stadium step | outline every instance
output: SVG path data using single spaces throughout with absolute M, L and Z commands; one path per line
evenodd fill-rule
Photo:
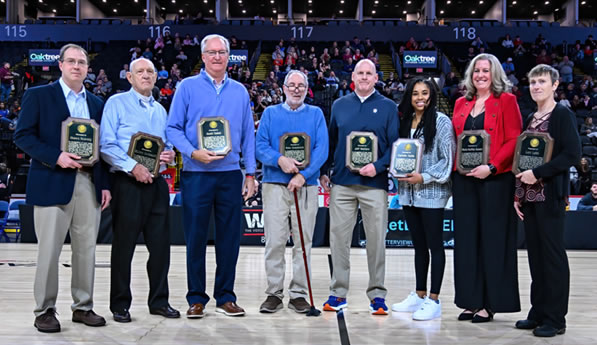
M 269 73 L 272 69 L 272 65 L 271 52 L 262 52 L 260 55 L 253 74 L 253 80 L 256 81 L 256 80 L 263 81 L 266 79 Z
M 384 80 L 388 78 L 389 78 L 390 73 L 392 72 L 396 75 L 396 71 L 391 57 L 389 54 L 379 54 L 379 58 L 378 62 L 380 67 L 379 70 L 384 73 L 383 74 L 383 78 Z

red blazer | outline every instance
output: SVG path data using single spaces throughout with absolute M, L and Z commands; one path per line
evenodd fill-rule
M 498 99 L 492 95 L 485 101 L 485 108 L 484 129 L 490 136 L 490 144 L 489 163 L 493 164 L 497 169 L 497 174 L 511 171 L 512 163 L 517 138 L 520 134 L 522 129 L 522 119 L 515 95 L 503 92 Z M 476 101 L 476 96 L 469 102 L 465 97 L 461 97 L 456 101 L 452 120 L 456 137 L 464 131 L 464 127 L 466 120 L 474 106 Z

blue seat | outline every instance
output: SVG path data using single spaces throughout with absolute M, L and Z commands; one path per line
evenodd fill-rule
M 4 228 L 13 229 L 15 234 L 16 234 L 15 238 L 15 242 L 18 242 L 20 235 L 20 218 L 19 205 L 25 204 L 25 200 L 16 200 L 9 204 L 8 211 L 6 214 Z
M 0 239 L 4 239 L 7 241 L 5 242 L 10 242 L 10 239 L 5 231 L 6 219 L 8 215 L 9 203 L 3 200 L 0 200 L 0 226 L 1 230 L 2 230 Z

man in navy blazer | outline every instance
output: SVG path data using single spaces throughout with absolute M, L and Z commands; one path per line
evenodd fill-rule
M 34 205 L 34 224 L 38 242 L 38 254 L 34 290 L 36 305 L 34 312 L 36 316 L 34 325 L 40 332 L 60 332 L 60 324 L 56 317 L 56 301 L 58 289 L 58 260 L 67 232 L 71 235 L 72 261 L 72 273 L 71 290 L 73 299 L 72 310 L 72 321 L 83 323 L 89 326 L 105 326 L 105 319 L 93 312 L 93 290 L 95 262 L 95 248 L 101 213 L 109 204 L 111 198 L 107 172 L 100 161 L 91 168 L 84 168 L 77 161 L 81 157 L 60 150 L 62 123 L 68 116 L 95 120 L 99 125 L 103 108 L 103 102 L 83 87 L 89 61 L 87 53 L 81 46 L 68 44 L 61 48 L 59 66 L 62 73 L 60 80 L 49 85 L 29 89 L 23 96 L 21 112 L 15 134 L 15 143 L 32 158 L 27 183 L 27 203 Z

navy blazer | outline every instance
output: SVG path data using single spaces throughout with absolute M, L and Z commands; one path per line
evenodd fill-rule
M 32 88 L 26 91 L 22 100 L 22 107 L 14 136 L 16 145 L 32 158 L 31 166 L 28 175 L 26 192 L 28 204 L 43 206 L 65 205 L 70 202 L 74 188 L 77 169 L 63 169 L 56 164 L 61 151 L 60 146 L 62 121 L 66 119 L 70 114 L 63 91 L 58 81 L 51 84 Z M 101 204 L 101 190 L 109 189 L 107 165 L 100 160 L 93 168 L 93 179 L 95 187 L 97 201 Z M 87 91 L 86 96 L 90 117 L 100 124 L 104 101 Z

